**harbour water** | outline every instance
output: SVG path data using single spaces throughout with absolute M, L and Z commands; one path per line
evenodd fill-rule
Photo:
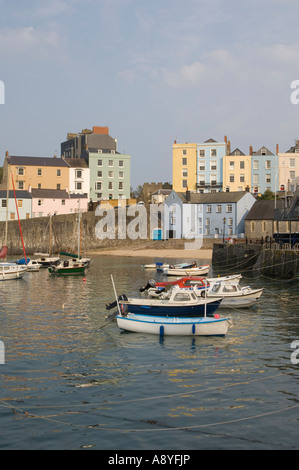
M 163 337 L 122 332 L 114 322 L 101 329 L 106 313 L 105 304 L 115 300 L 110 277 L 112 273 L 118 294 L 139 295 L 138 289 L 157 273 L 140 268 L 143 263 L 153 261 L 148 259 L 97 255 L 92 257 L 91 265 L 84 276 L 53 277 L 45 270 L 35 273 L 27 273 L 22 280 L 0 282 L 0 339 L 5 347 L 5 363 L 0 365 L 1 390 L 0 395 L 0 449 L 52 449 L 139 450 L 266 449 L 299 449 L 299 411 L 298 372 L 299 366 L 294 341 L 299 341 L 299 302 L 298 283 L 243 275 L 242 284 L 265 288 L 258 306 L 249 309 L 219 310 L 220 316 L 229 315 L 233 323 L 225 338 Z

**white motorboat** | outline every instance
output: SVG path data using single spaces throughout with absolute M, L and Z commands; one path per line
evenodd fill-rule
M 35 259 L 36 262 L 40 263 L 42 268 L 46 268 L 52 265 L 58 264 L 60 260 L 59 256 L 51 256 L 48 254 L 38 253 L 33 254 L 40 257 Z
M 203 266 L 198 266 L 187 268 L 178 268 L 170 266 L 167 268 L 163 268 L 162 272 L 167 275 L 176 276 L 202 276 L 208 274 L 208 273 L 210 269 L 210 265 L 201 265 Z
M 17 260 L 15 263 L 18 265 L 22 266 L 26 266 L 28 271 L 32 272 L 39 271 L 42 265 L 35 260 L 22 258 L 22 259 Z
M 249 307 L 257 303 L 263 292 L 263 288 L 253 289 L 249 286 L 242 287 L 238 284 L 226 284 L 219 282 L 215 282 L 217 283 L 211 284 L 206 293 L 207 299 L 220 298 L 221 296 L 222 300 L 220 307 L 234 307 L 238 308 Z M 202 291 L 198 295 L 204 296 L 206 292 Z
M 197 318 L 191 317 L 172 317 L 145 315 L 141 315 L 129 313 L 126 316 L 122 314 L 117 315 L 116 318 L 118 327 L 124 330 L 133 332 L 142 333 L 153 334 L 161 336 L 167 335 L 192 336 L 224 336 L 227 332 L 231 322 L 228 318 L 220 318 L 216 313 L 215 317 L 203 317 Z
M 242 275 L 240 274 L 233 274 L 235 275 L 221 276 L 216 277 L 212 278 L 208 277 L 205 279 L 210 283 L 220 282 L 228 284 L 232 283 L 235 284 L 239 283 L 239 282 L 242 277 Z
M 13 279 L 17 279 L 22 278 L 24 273 L 26 272 L 27 268 L 26 266 L 21 266 L 14 263 L 6 262 L 1 262 L 0 265 L 0 281 L 4 281 Z

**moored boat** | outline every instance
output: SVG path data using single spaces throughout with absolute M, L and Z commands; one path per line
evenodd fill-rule
M 226 334 L 231 323 L 228 318 L 218 318 L 218 314 L 216 317 L 203 317 L 199 318 L 189 317 L 172 317 L 145 315 L 138 315 L 129 313 L 125 316 L 119 313 L 116 317 L 118 327 L 124 330 L 133 332 L 142 333 L 153 334 L 161 336 L 167 335 L 172 336 L 223 336 Z
M 163 268 L 162 272 L 166 275 L 177 276 L 197 276 L 204 275 L 208 274 L 208 273 L 210 269 L 210 265 L 208 264 L 209 265 L 196 266 L 188 268 L 178 268 L 170 266 L 167 268 Z
M 28 267 L 24 266 L 20 266 L 14 263 L 6 262 L 1 262 L 0 265 L 0 281 L 4 281 L 9 280 L 22 278 Z
M 242 287 L 238 284 L 225 284 L 218 282 L 213 284 L 208 288 L 206 294 L 203 290 L 199 295 L 206 296 L 207 299 L 211 299 L 221 297 L 222 301 L 219 307 L 230 307 L 243 308 L 252 306 L 256 304 L 261 296 L 263 292 L 263 288 L 253 289 L 249 286 Z
M 195 295 L 193 290 L 180 289 L 175 286 L 167 292 L 163 293 L 157 298 L 128 298 L 123 295 L 118 298 L 118 303 L 120 307 L 120 311 L 125 314 L 128 313 L 163 316 L 176 317 L 193 317 L 212 316 L 219 306 L 221 302 L 221 298 L 205 299 Z M 116 306 L 115 301 L 112 304 L 106 305 L 106 309 L 108 310 Z
M 58 264 L 52 265 L 48 267 L 48 270 L 50 274 L 68 275 L 75 275 L 84 274 L 85 269 L 86 267 L 85 263 L 78 260 L 73 261 L 75 260 L 69 259 L 71 260 L 64 260 L 62 261 Z

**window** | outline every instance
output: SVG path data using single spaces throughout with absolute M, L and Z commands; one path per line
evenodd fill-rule
M 221 213 L 222 211 L 222 206 L 221 205 L 217 205 L 216 211 L 217 213 Z
M 259 161 L 258 160 L 254 160 L 253 163 L 253 168 L 254 170 L 258 170 L 259 168 Z
M 182 152 L 183 155 L 186 155 L 187 153 L 186 149 L 183 149 Z
M 244 174 L 240 174 L 240 182 L 245 182 L 245 175 Z
M 16 171 L 17 173 L 17 175 L 22 176 L 25 174 L 25 168 L 21 167 L 17 167 Z
M 62 199 L 61 202 L 62 205 L 65 205 L 65 199 Z
M 75 177 L 78 178 L 82 178 L 82 170 L 75 170 Z
M 57 190 L 60 190 L 61 189 L 61 185 L 59 184 L 57 184 L 56 187 Z
M 187 178 L 188 176 L 188 170 L 187 169 L 183 169 L 182 172 L 182 174 L 183 178 Z
M 102 159 L 98 159 L 97 167 L 98 166 L 102 166 L 103 162 Z
M 250 224 L 251 232 L 255 232 L 255 222 L 253 221 L 252 220 Z
M 16 213 L 12 212 L 10 214 L 10 220 L 14 220 L 15 218 L 15 214 Z
M 207 205 L 206 211 L 207 213 L 211 213 L 212 211 L 212 206 L 211 205 Z
M 230 170 L 234 170 L 235 166 L 234 161 L 230 161 L 229 164 L 229 168 Z
M 123 178 L 124 176 L 124 172 L 123 171 L 119 171 L 119 178 Z
M 7 200 L 6 199 L 2 199 L 2 207 L 5 208 L 7 207 Z
M 44 204 L 44 201 L 41 199 L 38 200 L 38 205 L 41 206 L 45 205 Z
M 109 171 L 108 174 L 109 178 L 113 178 L 114 174 L 113 171 Z
M 217 162 L 215 161 L 211 161 L 210 170 L 213 171 L 217 171 Z
M 114 161 L 113 160 L 109 160 L 108 163 L 108 165 L 109 167 L 113 167 L 114 165 Z
M 123 186 L 123 182 L 119 182 L 119 190 L 123 190 L 124 189 Z
M 183 188 L 187 188 L 187 180 L 183 179 L 185 180 L 182 180 L 182 186 Z
M 266 169 L 271 169 L 271 161 L 267 160 L 266 163 Z
M 266 174 L 266 180 L 265 178 L 266 183 L 270 184 L 271 182 L 271 175 L 270 174 Z
M 119 167 L 123 167 L 124 165 L 124 161 L 123 160 L 119 160 Z
M 61 175 L 61 170 L 59 169 L 57 169 L 57 176 L 60 177 Z
M 182 158 L 182 165 L 185 166 L 187 165 L 187 158 L 183 157 L 185 158 Z
M 211 149 L 210 157 L 211 156 L 212 157 L 216 157 L 217 155 L 217 149 Z
M 295 171 L 290 171 L 290 179 L 293 180 L 295 179 Z
M 78 190 L 82 190 L 82 183 L 80 182 L 75 182 L 75 189 Z
M 290 158 L 289 162 L 289 166 L 291 167 L 295 167 L 295 158 Z
M 245 169 L 245 162 L 244 161 L 240 161 L 240 169 Z
M 230 213 L 232 212 L 232 204 L 227 204 L 227 212 Z
M 23 190 L 25 187 L 25 182 L 23 181 L 18 181 L 17 184 L 19 190 Z
M 95 184 L 95 191 L 103 190 L 102 189 L 102 182 L 100 181 L 96 181 Z
M 38 176 L 42 176 L 42 169 L 40 168 L 37 169 L 37 174 Z
M 229 217 L 231 218 L 228 218 L 228 225 L 231 226 L 233 225 L 233 218 Z
M 199 157 L 201 158 L 205 158 L 205 150 L 200 150 L 199 153 Z
M 229 182 L 232 183 L 234 182 L 234 176 L 235 175 L 231 174 L 229 176 Z
M 210 224 L 210 218 L 207 218 L 206 221 L 206 226 L 208 226 L 209 228 Z
M 108 182 L 108 189 L 111 190 L 113 189 L 113 182 Z
M 262 231 L 265 232 L 266 232 L 266 221 L 262 221 Z
M 199 170 L 201 171 L 205 171 L 205 162 L 201 162 L 199 166 Z
M 18 208 L 22 208 L 23 206 L 23 200 L 19 199 L 18 201 L 17 199 L 17 204 Z
M 258 184 L 259 182 L 259 175 L 258 174 L 254 174 L 253 177 L 253 182 L 254 184 Z
M 267 154 L 267 150 L 264 148 L 262 148 L 261 151 L 261 155 L 266 155 Z
M 100 178 L 102 177 L 102 171 L 98 171 L 97 173 L 97 177 Z
M 41 183 L 38 183 L 38 189 L 41 189 L 42 186 Z

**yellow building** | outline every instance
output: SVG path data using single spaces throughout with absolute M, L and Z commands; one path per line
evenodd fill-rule
M 185 192 L 187 189 L 191 191 L 196 191 L 196 182 L 197 174 L 196 170 L 197 160 L 197 143 L 189 143 L 179 144 L 174 141 L 173 148 L 173 177 L 172 181 L 173 185 L 173 190 L 177 192 Z
M 250 190 L 251 186 L 251 155 L 244 155 L 244 153 L 237 148 L 231 153 L 223 157 L 223 191 L 241 191 Z
M 69 166 L 64 159 L 54 157 L 54 158 L 16 156 L 10 156 L 7 152 L 3 167 L 3 178 L 1 186 L 0 184 L 1 189 L 7 189 L 7 180 L 9 177 L 9 189 L 13 189 L 12 178 L 13 177 L 15 189 L 18 190 L 43 189 L 52 189 L 69 190 Z

